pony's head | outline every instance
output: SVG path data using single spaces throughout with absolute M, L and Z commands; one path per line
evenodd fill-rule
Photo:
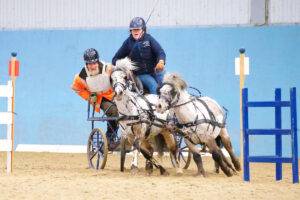
M 173 73 L 169 74 L 168 74 L 164 77 L 162 86 L 158 89 L 159 98 L 158 103 L 156 106 L 157 111 L 161 113 L 162 113 L 169 109 L 172 105 L 174 105 L 178 102 L 179 98 L 180 92 L 186 89 L 187 85 L 185 81 L 177 74 Z
M 131 80 L 132 78 L 132 71 L 136 69 L 136 67 L 134 63 L 128 58 L 126 56 L 126 58 L 118 60 L 116 63 L 116 66 L 115 66 L 111 75 L 112 82 L 113 88 L 116 94 L 116 98 L 121 98 L 125 90 L 128 86 L 128 80 Z

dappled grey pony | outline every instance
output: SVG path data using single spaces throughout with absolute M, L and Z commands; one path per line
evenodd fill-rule
M 177 126 L 185 138 L 185 142 L 193 153 L 193 157 L 198 167 L 198 174 L 205 176 L 205 172 L 203 168 L 202 161 L 198 148 L 196 148 L 195 144 L 205 144 L 209 149 L 210 153 L 211 153 L 216 165 L 216 170 L 220 167 L 227 176 L 232 176 L 235 171 L 240 169 L 240 163 L 233 150 L 229 135 L 225 126 L 226 115 L 224 109 L 214 100 L 208 97 L 195 97 L 189 94 L 187 90 L 187 84 L 178 74 L 167 74 L 164 78 L 163 84 L 159 91 L 159 101 L 157 105 L 157 112 L 164 112 L 168 109 L 175 114 L 178 121 Z M 230 155 L 234 168 L 224 155 L 216 141 L 218 137 Z
M 126 138 L 128 142 L 132 145 L 137 141 L 141 152 L 147 160 L 146 163 L 146 169 L 150 174 L 152 171 L 153 165 L 160 169 L 161 174 L 167 174 L 166 170 L 164 169 L 159 161 L 153 158 L 153 150 L 150 139 L 160 134 L 162 135 L 169 149 L 172 163 L 175 168 L 177 173 L 182 173 L 182 170 L 179 166 L 176 155 L 177 151 L 176 143 L 174 137 L 169 130 L 165 128 L 164 124 L 166 121 L 168 112 L 162 113 L 163 114 L 157 113 L 154 109 L 159 96 L 151 94 L 145 96 L 138 93 L 136 86 L 133 82 L 133 78 L 132 71 L 135 67 L 131 61 L 127 58 L 124 59 L 118 60 L 111 76 L 112 80 L 112 84 L 115 92 L 114 102 L 116 103 L 120 116 L 123 119 L 119 121 L 120 126 L 122 130 L 122 137 Z M 132 163 L 137 166 L 137 161 Z M 134 154 L 137 154 L 136 150 Z

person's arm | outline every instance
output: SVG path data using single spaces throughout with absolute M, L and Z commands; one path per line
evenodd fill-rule
M 87 86 L 84 80 L 80 78 L 78 74 L 76 75 L 75 75 L 71 88 L 80 96 L 84 99 L 87 100 L 89 100 L 90 96 L 90 92 L 88 91 Z
M 112 60 L 112 64 L 115 65 L 117 60 L 124 58 L 129 55 L 130 51 L 129 47 L 128 42 L 129 39 L 126 39 L 123 43 L 121 47 L 119 49 L 114 56 Z
M 157 41 L 151 36 L 150 37 L 151 47 L 153 51 L 153 52 L 156 56 L 156 62 L 157 62 L 155 67 L 155 71 L 162 71 L 164 70 L 164 66 L 166 61 L 166 55 L 163 49 Z
M 156 55 L 157 61 L 158 63 L 161 60 L 163 60 L 164 64 L 166 61 L 166 55 L 163 49 L 159 43 L 151 36 L 150 37 L 151 47 L 155 55 Z

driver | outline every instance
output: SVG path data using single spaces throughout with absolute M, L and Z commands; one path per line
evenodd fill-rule
M 85 62 L 85 66 L 81 70 L 79 74 L 76 74 L 72 85 L 72 89 L 80 96 L 84 99 L 88 101 L 95 106 L 95 111 L 99 113 L 101 108 L 105 112 L 108 117 L 118 117 L 118 111 L 116 105 L 112 101 L 114 94 L 113 90 L 110 83 L 110 76 L 112 72 L 112 65 L 99 60 L 99 55 L 96 49 L 90 48 L 85 51 L 83 57 Z M 119 143 L 114 139 L 118 129 L 118 125 L 116 121 L 107 121 L 107 128 L 106 135 L 108 139 L 109 145 L 109 150 L 114 150 Z
M 161 46 L 151 35 L 146 32 L 146 24 L 143 18 L 139 17 L 136 17 L 131 20 L 129 27 L 130 33 L 129 37 L 125 40 L 119 50 L 117 51 L 112 60 L 112 64 L 115 65 L 117 60 L 128 57 L 135 63 L 138 68 L 134 73 L 141 81 L 143 86 L 148 89 L 149 93 L 153 94 L 157 94 L 157 87 L 162 84 L 162 80 L 165 73 L 164 68 L 166 57 L 165 53 Z

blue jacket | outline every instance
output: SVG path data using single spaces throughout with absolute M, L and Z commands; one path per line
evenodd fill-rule
M 125 40 L 120 48 L 116 53 L 112 60 L 112 64 L 115 65 L 117 60 L 120 59 L 124 58 L 128 56 L 132 61 L 136 63 L 139 68 L 134 72 L 136 75 L 143 74 L 149 74 L 154 73 L 154 70 L 156 65 L 159 60 L 164 60 L 165 62 L 166 56 L 164 51 L 158 42 L 149 34 L 145 33 L 140 39 L 136 41 L 131 35 Z

